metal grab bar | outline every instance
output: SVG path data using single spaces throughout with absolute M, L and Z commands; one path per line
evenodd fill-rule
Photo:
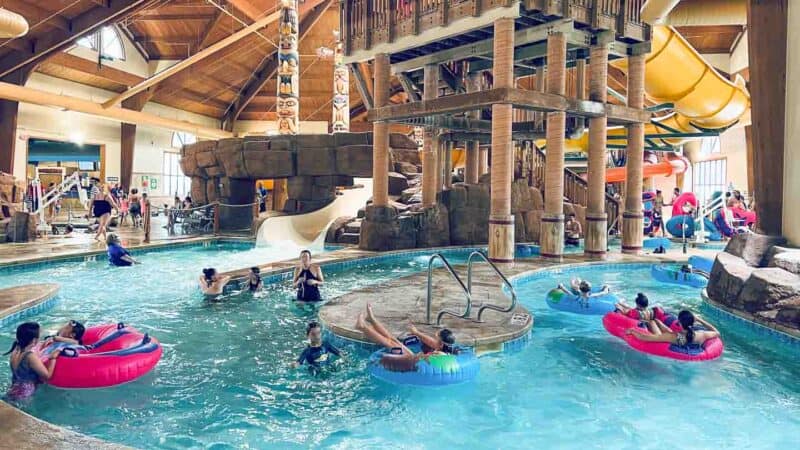
M 440 325 L 441 320 L 444 315 L 451 315 L 458 318 L 468 318 L 471 313 L 471 295 L 470 291 L 464 284 L 451 265 L 442 254 L 436 253 L 429 258 L 428 269 L 427 289 L 426 322 L 431 326 L 431 312 L 432 290 L 432 278 L 433 262 L 437 259 L 441 260 L 444 266 L 452 277 L 456 280 L 464 293 L 466 300 L 466 307 L 464 312 L 460 314 L 446 309 L 439 312 L 437 316 L 436 325 Z
M 468 278 L 467 285 L 468 290 L 471 295 L 472 281 L 472 267 L 474 257 L 479 257 L 488 263 L 495 273 L 500 277 L 502 281 L 508 288 L 511 294 L 511 305 L 505 309 L 495 305 L 490 304 L 481 306 L 478 311 L 477 322 L 481 322 L 481 318 L 484 311 L 488 309 L 503 313 L 507 313 L 512 311 L 515 309 L 517 302 L 517 298 L 516 293 L 512 285 L 508 280 L 496 266 L 496 265 L 489 260 L 485 253 L 478 251 L 474 251 L 469 255 L 467 263 L 468 267 L 467 278 Z

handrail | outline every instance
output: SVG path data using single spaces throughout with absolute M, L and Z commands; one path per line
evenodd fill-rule
M 466 299 L 466 307 L 464 312 L 460 314 L 446 309 L 439 312 L 437 316 L 436 325 L 440 325 L 441 320 L 444 315 L 451 315 L 458 318 L 468 318 L 471 312 L 471 295 L 470 291 L 464 284 L 451 265 L 441 253 L 436 253 L 429 258 L 428 269 L 426 316 L 426 322 L 431 326 L 431 311 L 432 289 L 432 278 L 433 262 L 437 259 L 441 260 L 444 266 L 452 277 L 457 281 L 465 295 Z
M 467 287 L 470 293 L 472 292 L 472 266 L 474 257 L 478 256 L 489 264 L 490 266 L 501 279 L 503 283 L 507 286 L 511 294 L 511 303 L 509 307 L 505 309 L 495 305 L 483 305 L 479 308 L 476 322 L 481 322 L 481 318 L 484 311 L 488 309 L 503 313 L 507 313 L 513 311 L 517 303 L 517 298 L 515 290 L 513 286 L 497 267 L 495 264 L 490 261 L 486 254 L 481 251 L 474 251 L 469 255 L 467 263 L 468 267 L 467 278 Z

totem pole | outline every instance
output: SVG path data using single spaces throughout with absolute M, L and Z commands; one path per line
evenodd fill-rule
M 278 134 L 297 134 L 299 123 L 299 69 L 297 0 L 281 0 L 279 31 L 278 73 L 277 100 Z
M 336 42 L 334 50 L 334 79 L 332 109 L 332 131 L 335 133 L 349 131 L 349 74 L 348 67 L 343 62 L 343 44 L 340 39 L 340 31 L 334 31 Z

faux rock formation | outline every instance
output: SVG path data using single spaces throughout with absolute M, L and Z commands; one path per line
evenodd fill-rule
M 728 307 L 750 313 L 764 320 L 800 330 L 800 275 L 798 271 L 800 259 L 800 250 L 781 247 L 786 241 L 782 238 L 749 233 L 735 236 L 728 244 L 725 251 L 717 255 L 712 271 L 707 289 L 707 293 L 711 299 Z

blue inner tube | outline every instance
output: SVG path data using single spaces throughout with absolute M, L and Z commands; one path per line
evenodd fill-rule
M 403 372 L 389 371 L 380 364 L 381 357 L 389 351 L 382 349 L 373 353 L 369 358 L 368 369 L 371 375 L 384 381 L 395 384 L 423 386 L 440 386 L 456 384 L 471 381 L 478 375 L 480 366 L 478 359 L 473 350 L 468 347 L 457 346 L 458 354 L 431 355 L 427 359 L 422 358 L 417 362 L 415 371 Z M 422 348 L 416 337 L 412 337 L 403 344 L 415 353 L 421 352 Z
M 546 295 L 545 299 L 549 307 L 561 311 L 585 315 L 604 315 L 615 310 L 615 305 L 619 300 L 618 296 L 611 292 L 604 295 L 589 298 L 587 302 L 582 302 L 576 292 L 568 294 L 557 288 L 549 291 Z M 592 293 L 596 293 L 601 291 L 602 287 L 592 288 Z
M 685 235 L 688 238 L 694 236 L 695 226 L 693 218 L 688 215 L 673 216 L 667 223 L 665 227 L 669 233 L 675 237 L 681 238 Z M 685 227 L 685 231 L 681 230 Z
M 705 287 L 709 280 L 699 274 L 687 272 L 683 272 L 679 266 L 661 265 L 654 265 L 651 269 L 651 274 L 653 278 L 661 282 L 665 282 L 699 288 Z
M 715 260 L 699 256 L 691 256 L 689 259 L 689 263 L 693 268 L 698 269 L 710 274 Z
M 722 240 L 722 235 L 713 221 L 706 217 L 704 217 L 704 228 L 707 233 L 707 238 L 712 241 L 718 241 Z M 698 218 L 695 222 L 695 230 L 700 230 L 699 220 Z
M 668 250 L 671 246 L 671 242 L 668 238 L 662 237 L 654 237 L 652 238 L 645 238 L 643 241 L 643 249 L 656 249 L 661 246 Z

